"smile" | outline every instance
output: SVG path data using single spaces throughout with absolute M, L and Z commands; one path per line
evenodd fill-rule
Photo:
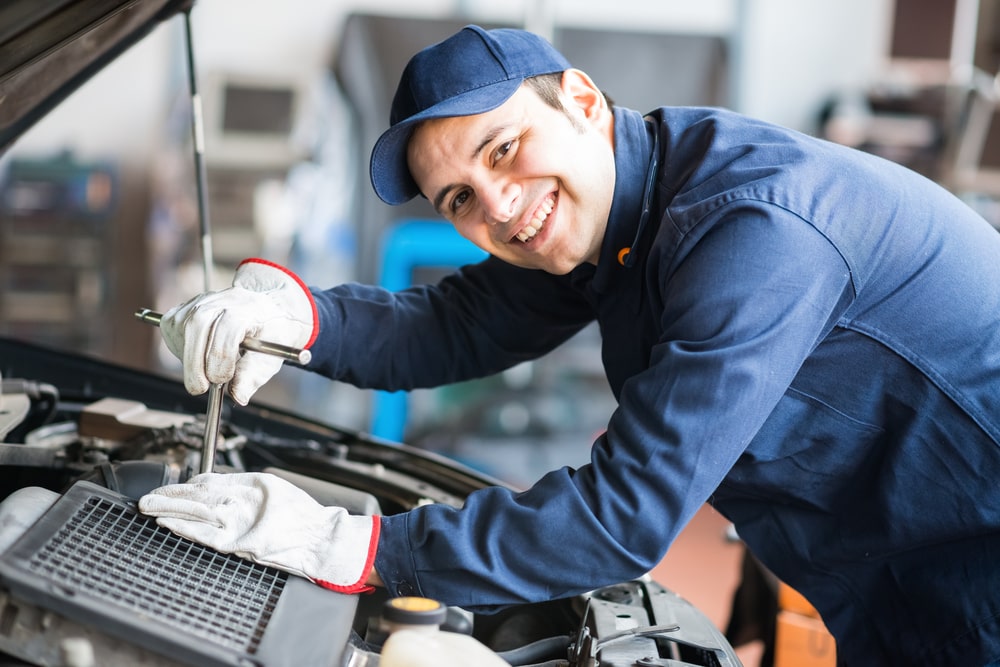
M 523 229 L 515 235 L 515 238 L 524 243 L 528 242 L 540 232 L 544 225 L 547 218 L 554 208 L 556 200 L 556 194 L 550 194 L 535 211 L 531 219 Z

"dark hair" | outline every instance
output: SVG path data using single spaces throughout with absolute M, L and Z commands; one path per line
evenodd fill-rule
M 544 74 L 526 78 L 525 82 L 545 103 L 554 108 L 561 110 L 566 110 L 560 98 L 561 85 L 563 73 L 561 71 L 556 73 Z M 605 92 L 601 91 L 610 109 L 614 109 L 614 103 L 611 97 Z

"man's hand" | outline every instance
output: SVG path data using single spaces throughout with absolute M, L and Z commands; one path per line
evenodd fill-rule
M 307 578 L 322 586 L 344 593 L 356 593 L 370 590 L 369 582 L 378 580 L 372 574 L 380 524 L 378 517 L 349 515 L 343 508 L 321 506 L 303 490 L 276 476 L 264 473 L 217 474 L 205 472 L 186 483 L 163 486 L 139 499 L 139 510 L 156 518 L 158 524 L 179 535 L 226 553 L 230 553 Z
M 167 311 L 161 319 L 160 330 L 168 349 L 183 361 L 185 388 L 193 395 L 203 394 L 213 384 L 229 383 L 229 392 L 237 403 L 246 405 L 254 393 L 280 369 L 282 361 L 276 357 L 256 352 L 241 353 L 240 344 L 249 337 L 298 348 L 309 348 L 318 333 L 318 319 L 311 294 L 298 277 L 282 267 L 259 259 L 251 259 L 243 262 L 236 270 L 232 287 L 220 291 L 205 293 Z

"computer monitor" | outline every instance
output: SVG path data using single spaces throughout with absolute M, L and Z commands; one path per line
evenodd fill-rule
M 211 165 L 247 168 L 284 168 L 302 157 L 302 151 L 295 145 L 294 134 L 302 118 L 307 85 L 304 81 L 281 77 L 271 77 L 221 72 L 206 75 L 203 95 L 206 159 Z

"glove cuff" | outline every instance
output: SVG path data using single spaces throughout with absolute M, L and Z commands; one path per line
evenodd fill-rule
M 340 584 L 325 580 L 314 578 L 314 583 L 331 590 L 342 593 L 351 594 L 363 593 L 373 591 L 374 587 L 366 583 L 373 568 L 379 539 L 381 526 L 380 516 L 349 516 L 344 518 L 349 520 L 359 532 L 370 532 L 364 555 L 364 562 L 357 580 L 352 583 Z M 359 547 L 364 543 L 358 543 Z
M 253 272 L 252 281 L 263 283 L 274 280 L 273 288 L 289 285 L 289 280 L 298 286 L 305 298 L 309 308 L 312 327 L 311 333 L 307 342 L 300 347 L 306 349 L 310 348 L 317 338 L 319 331 L 319 320 L 318 311 L 310 289 L 299 276 L 287 268 L 281 265 L 262 258 L 246 258 L 237 267 L 236 271 L 238 276 L 242 270 Z M 271 273 L 272 269 L 278 273 Z

